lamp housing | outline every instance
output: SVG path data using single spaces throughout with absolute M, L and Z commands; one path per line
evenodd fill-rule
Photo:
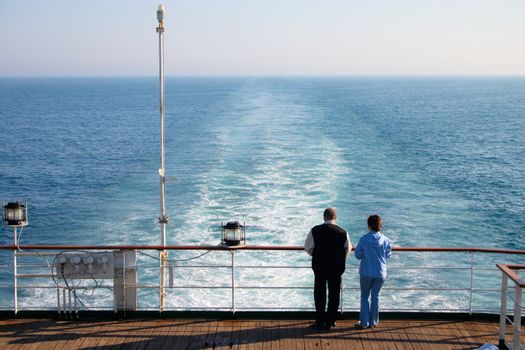
M 26 226 L 28 223 L 27 207 L 27 203 L 18 201 L 16 202 L 9 202 L 2 206 L 2 221 L 5 225 L 12 226 Z
M 163 23 L 164 15 L 165 17 L 166 12 L 165 8 L 163 4 L 159 4 L 158 7 L 157 14 L 157 18 L 160 25 L 164 24 Z
M 226 226 L 221 223 L 222 233 L 222 244 L 228 246 L 241 246 L 246 244 L 246 236 L 245 225 L 240 224 L 238 221 L 231 221 L 226 223 Z

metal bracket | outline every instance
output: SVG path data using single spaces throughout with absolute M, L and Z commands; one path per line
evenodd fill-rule
M 158 219 L 158 223 L 163 224 L 168 224 L 169 220 L 169 219 L 168 215 L 163 215 L 165 216 L 159 216 Z

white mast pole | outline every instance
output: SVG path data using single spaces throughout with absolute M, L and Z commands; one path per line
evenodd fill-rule
M 163 20 L 166 12 L 163 4 L 159 4 L 157 12 L 157 17 L 159 25 L 156 29 L 158 34 L 159 42 L 159 75 L 160 97 L 160 124 L 161 132 L 160 167 L 159 171 L 160 181 L 160 211 L 159 222 L 161 226 L 161 246 L 166 246 L 166 226 L 168 222 L 168 219 L 166 207 L 166 196 L 165 185 L 166 181 L 165 174 L 165 125 L 164 102 L 164 27 Z M 159 303 L 160 311 L 162 311 L 164 307 L 165 295 L 165 266 L 167 262 L 167 249 L 160 252 L 161 267 L 160 265 L 160 274 Z

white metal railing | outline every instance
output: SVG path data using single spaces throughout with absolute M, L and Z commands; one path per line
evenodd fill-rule
M 4 269 L 11 269 L 12 278 L 0 280 L 0 291 L 12 290 L 12 303 L 0 305 L 1 309 L 14 311 L 27 310 L 53 310 L 69 316 L 78 315 L 78 310 L 119 310 L 115 296 L 115 288 L 111 281 L 97 279 L 78 281 L 65 279 L 57 282 L 59 277 L 52 261 L 59 253 L 67 251 L 94 251 L 136 250 L 141 256 L 136 263 L 138 280 L 132 283 L 126 281 L 126 261 L 122 264 L 123 282 L 121 288 L 125 299 L 127 289 L 141 292 L 136 310 L 157 310 L 161 311 L 180 310 L 261 311 L 265 310 L 314 311 L 313 306 L 305 303 L 284 306 L 249 304 L 242 294 L 258 292 L 263 298 L 273 292 L 311 293 L 313 289 L 309 260 L 300 247 L 264 246 L 251 246 L 235 249 L 213 246 L 25 246 L 21 247 L 1 247 L 4 251 L 3 261 L 8 261 L 9 249 L 18 257 L 17 273 L 14 273 L 14 266 L 9 264 L 0 265 Z M 464 313 L 483 312 L 497 313 L 496 307 L 475 306 L 474 301 L 482 293 L 498 294 L 500 290 L 494 283 L 498 276 L 495 262 L 514 262 L 525 257 L 525 251 L 469 248 L 405 248 L 395 247 L 394 252 L 398 259 L 389 265 L 389 280 L 383 289 L 385 297 L 406 294 L 407 305 L 392 305 L 381 310 L 391 311 L 460 312 Z M 160 271 L 165 271 L 170 283 L 164 287 L 167 302 L 179 290 L 196 291 L 225 291 L 227 295 L 223 299 L 227 304 L 200 305 L 176 304 L 161 306 L 159 297 L 142 298 L 146 294 L 160 295 Z M 355 259 L 348 258 L 347 276 L 343 281 L 341 304 L 341 312 L 358 310 L 358 306 L 348 305 L 348 300 L 355 301 L 359 290 Z M 256 271 L 291 270 L 298 283 L 286 284 L 272 284 L 271 279 L 267 284 L 265 278 L 255 279 L 256 283 L 247 283 L 245 279 Z M 258 259 L 244 258 L 248 261 L 238 263 L 237 254 L 259 254 L 264 253 L 291 255 L 299 264 L 278 263 L 280 259 L 265 259 L 270 262 L 262 265 Z M 212 270 L 217 275 L 221 270 L 225 278 L 217 279 L 185 280 L 180 273 L 193 269 L 197 271 Z M 430 307 L 418 300 L 426 296 L 439 296 L 445 293 L 454 293 L 455 306 L 437 304 Z M 163 264 L 158 253 L 165 250 L 176 252 L 193 251 L 196 257 L 168 260 Z M 222 259 L 217 258 L 211 263 L 195 263 L 207 255 L 212 256 L 216 254 L 228 254 Z M 49 305 L 49 297 L 53 292 L 56 297 L 56 305 Z M 425 283 L 418 285 L 407 283 L 416 278 Z M 427 267 L 422 259 L 431 257 Z M 174 278 L 174 273 L 179 273 L 179 278 Z M 313 299 L 308 294 L 307 301 Z M 486 285 L 488 281 L 495 286 Z M 477 287 L 478 281 L 483 285 Z
M 500 319 L 500 326 L 499 343 L 500 347 L 515 350 L 522 350 L 521 341 L 522 329 L 521 325 L 522 315 L 522 293 L 525 286 L 525 281 L 518 275 L 517 271 L 525 269 L 525 265 L 498 264 L 497 266 L 501 271 L 502 275 L 501 290 Z M 507 321 L 512 327 L 512 341 L 507 342 L 506 337 L 506 329 Z M 508 310 L 507 301 L 509 298 L 513 302 L 512 319 L 507 315 Z M 509 279 L 514 283 L 513 287 L 514 291 L 514 298 L 511 292 L 512 292 L 508 286 Z

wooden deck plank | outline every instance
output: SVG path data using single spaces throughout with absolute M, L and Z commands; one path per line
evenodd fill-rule
M 107 350 L 116 350 L 124 347 L 121 345 L 126 343 L 126 338 L 129 341 L 130 336 L 133 336 L 134 330 L 139 327 L 140 323 L 135 320 L 120 320 L 117 325 L 117 329 L 111 333 L 111 337 L 112 337 L 111 341 L 107 343 Z
M 151 324 L 157 320 L 142 320 L 139 325 L 134 332 L 135 339 L 131 339 L 125 344 L 125 348 L 132 350 L 142 350 L 145 343 L 147 343 L 149 335 L 151 331 Z
M 497 332 L 495 332 L 488 327 L 483 327 L 481 324 L 477 323 L 472 323 L 467 326 L 467 329 L 472 337 L 473 337 L 482 344 L 484 344 L 490 342 L 491 335 L 498 334 L 499 332 L 499 327 Z
M 341 339 L 341 344 L 344 350 L 345 349 L 366 350 L 363 345 L 362 341 L 362 337 L 359 330 L 354 326 L 355 320 L 347 323 L 338 322 L 338 329 L 339 327 L 342 334 Z
M 417 321 L 411 322 L 409 326 L 405 328 L 405 332 L 410 340 L 413 347 L 417 350 L 424 350 L 422 349 L 432 350 L 425 338 L 423 333 L 421 329 L 422 325 Z
M 416 350 L 412 344 L 405 330 L 406 324 L 405 322 L 393 321 L 389 321 L 388 325 L 389 324 L 391 328 L 391 336 L 393 340 L 396 344 L 397 350 Z
M 70 344 L 80 344 L 83 340 L 82 336 L 83 332 L 89 331 L 89 327 L 83 327 L 79 324 L 74 321 L 65 322 L 65 320 L 62 324 L 62 328 L 55 330 L 55 341 L 52 347 L 50 343 L 48 347 L 45 343 L 44 349 L 55 350 L 62 350 L 72 348 Z M 67 332 L 63 333 L 61 332 L 65 329 Z
M 169 336 L 165 340 L 159 347 L 165 349 L 183 349 L 186 343 L 187 334 L 191 332 L 189 328 L 191 327 L 193 320 L 187 320 L 173 324 L 169 331 Z
M 442 338 L 443 327 L 441 321 L 435 322 L 430 322 L 426 321 L 424 322 L 418 322 L 419 328 L 421 335 L 422 339 L 430 350 L 441 350 L 442 348 L 441 344 L 439 339 Z
M 56 339 L 55 332 L 57 328 L 61 328 L 61 324 L 67 327 L 68 324 L 67 321 L 61 321 L 47 320 L 45 323 L 40 325 L 39 330 L 33 341 L 31 345 L 22 347 L 24 349 L 39 350 L 43 350 L 58 346 Z M 27 336 L 32 338 L 32 335 L 28 334 Z M 65 335 L 61 335 L 62 338 Z
M 193 344 L 194 338 L 195 340 L 201 325 L 202 320 L 190 320 L 187 324 L 185 329 L 183 333 L 179 335 L 180 340 L 178 344 L 175 348 L 183 350 L 184 349 L 194 349 Z M 153 346 L 149 349 L 155 349 Z
M 228 320 L 222 321 L 157 319 L 85 321 L 19 319 L 17 320 L 0 320 L 0 349 L 32 350 L 49 349 L 57 350 L 68 349 L 104 350 L 115 349 L 226 349 L 251 350 L 262 349 L 297 350 L 315 349 L 336 350 L 348 349 L 365 350 L 381 349 L 392 350 L 420 350 L 473 349 L 485 343 L 498 344 L 499 326 L 497 322 L 465 322 L 436 320 L 432 321 L 400 321 L 392 320 L 382 321 L 377 328 L 362 330 L 353 327 L 354 321 L 347 320 L 339 321 L 337 327 L 329 331 L 319 331 L 309 328 L 310 321 L 298 320 Z
M 279 349 L 288 349 L 295 350 L 295 322 L 287 320 L 281 320 L 279 323 Z
M 1 349 L 10 349 L 14 348 L 13 341 L 22 336 L 31 326 L 31 322 L 25 322 L 25 320 L 16 319 L 8 320 L 5 320 L 5 323 L 0 323 L 0 343 Z
M 206 345 L 206 341 L 210 326 L 210 322 L 206 321 L 207 320 L 203 320 L 196 324 L 193 330 L 195 332 L 192 334 L 191 347 L 195 349 L 203 349 Z
M 442 344 L 447 344 L 447 342 L 450 342 L 450 336 L 447 336 L 448 331 L 447 330 L 448 326 L 448 322 L 444 321 L 426 321 L 419 323 L 422 336 L 425 342 L 430 350 L 438 350 L 442 349 Z
M 451 347 L 448 348 L 455 349 L 462 349 L 469 348 L 473 349 L 480 346 L 469 342 L 465 338 L 466 333 L 462 332 L 456 328 L 459 325 L 455 322 L 450 322 L 448 325 L 448 331 L 450 335 L 449 341 L 447 342 Z
M 241 345 L 238 349 L 252 350 L 256 350 L 256 348 L 255 344 L 253 340 L 255 334 L 256 328 L 255 322 L 253 321 L 246 321 L 242 322 L 242 334 L 240 338 L 242 347 Z
M 305 349 L 308 350 L 317 350 L 321 349 L 321 346 L 320 331 L 314 330 L 316 329 L 311 328 L 311 324 L 306 328 L 304 329 Z
M 232 321 L 223 321 L 218 323 L 216 332 L 215 337 L 215 349 L 229 349 L 232 344 L 231 337 L 232 325 L 233 327 Z
M 253 341 L 255 345 L 255 349 L 260 350 L 264 350 L 264 337 L 265 329 L 267 322 L 258 320 L 255 323 L 255 327 L 256 327 L 254 331 L 255 335 L 253 335 L 252 341 Z
M 340 326 L 338 327 L 333 327 L 329 333 L 330 333 L 332 340 L 331 345 L 332 349 L 337 350 L 345 350 L 343 339 L 343 335 L 345 334 L 341 327 Z
M 388 350 L 398 350 L 398 348 L 396 342 L 392 336 L 392 327 L 387 323 L 383 322 L 383 323 L 374 328 L 374 333 L 375 331 L 376 336 L 379 336 L 383 338 L 385 343 Z M 403 347 L 400 348 L 403 349 Z
M 230 346 L 233 350 L 234 348 L 239 349 L 239 344 L 240 340 L 239 339 L 240 333 L 240 329 L 242 321 L 235 320 L 231 322 L 231 327 L 232 325 L 230 340 Z
M 85 348 L 89 348 L 94 349 L 98 344 L 104 337 L 104 331 L 106 328 L 107 321 L 102 322 L 93 322 L 89 325 L 93 327 L 87 327 L 82 329 L 82 335 L 79 340 L 79 347 Z M 71 332 L 71 327 L 68 329 L 64 329 L 65 332 Z M 69 326 L 73 326 L 72 324 Z
M 207 349 L 214 348 L 215 335 L 217 330 L 218 321 L 209 321 L 209 326 L 205 341 L 205 346 L 202 348 Z
M 169 338 L 169 334 L 171 321 L 169 320 L 162 319 L 157 322 L 153 328 L 152 332 L 146 345 L 145 349 L 153 348 L 158 349 L 162 347 L 165 341 Z
M 146 329 L 144 328 L 148 326 L 147 321 L 142 319 L 138 319 L 125 324 L 130 330 L 121 335 L 118 340 L 111 348 L 118 349 L 135 349 L 138 347 L 138 343 L 144 340 Z

